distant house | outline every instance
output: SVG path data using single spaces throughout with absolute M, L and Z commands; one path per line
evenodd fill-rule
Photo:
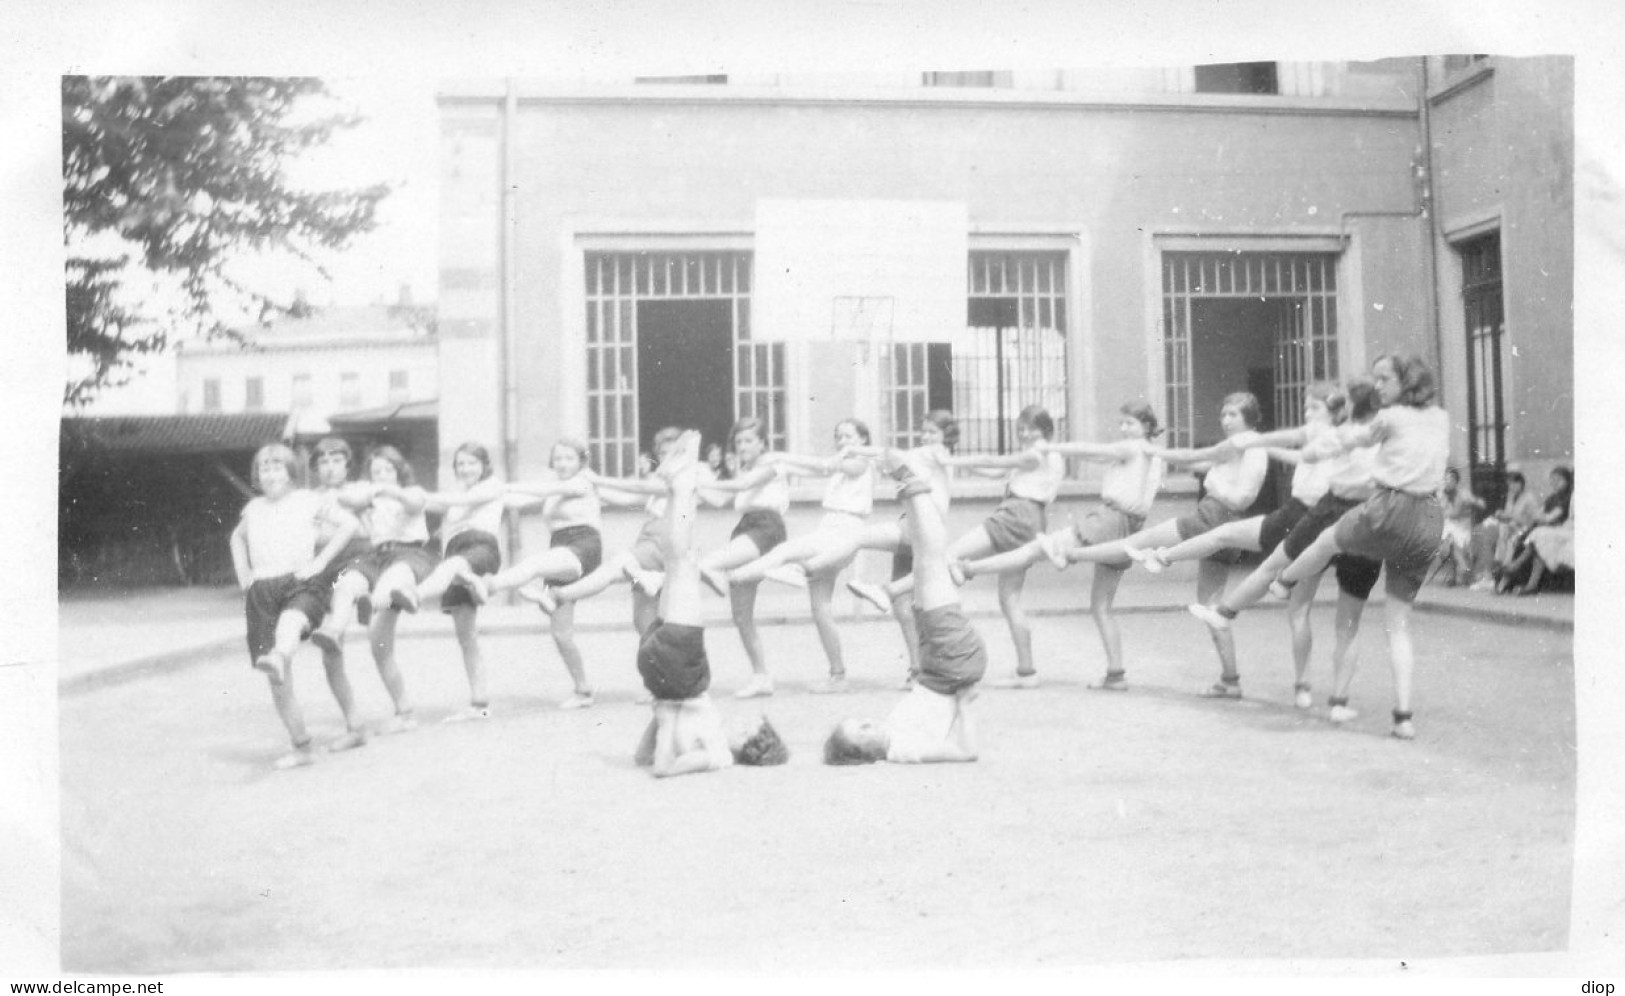
M 437 471 L 438 350 L 432 310 L 416 307 L 404 296 L 396 305 L 339 306 L 238 331 L 244 342 L 223 339 L 177 343 L 173 353 L 176 396 L 173 414 L 117 414 L 117 398 L 63 418 L 59 477 L 59 582 L 64 583 L 227 583 L 232 578 L 227 538 L 249 496 L 250 460 L 258 446 L 279 441 L 301 448 L 328 434 L 346 438 L 359 456 L 385 442 L 400 449 L 423 481 L 434 482 Z

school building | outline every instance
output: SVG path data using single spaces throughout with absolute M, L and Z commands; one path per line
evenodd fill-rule
M 509 476 L 544 474 L 550 446 L 561 434 L 585 437 L 601 470 L 627 474 L 659 426 L 690 423 L 715 440 L 741 414 L 765 417 L 774 447 L 825 453 L 836 421 L 858 414 L 886 441 L 908 441 L 919 413 L 942 406 L 959 415 L 968 452 L 1009 449 L 1015 412 L 1034 401 L 1051 410 L 1061 438 L 1110 439 L 1123 401 L 1150 399 L 1177 445 L 1217 440 L 1219 399 L 1237 389 L 1257 394 L 1270 427 L 1297 424 L 1307 384 L 1352 375 L 1386 350 L 1417 351 L 1434 363 L 1457 428 L 1453 456 L 1490 493 L 1509 462 L 1542 470 L 1572 457 L 1573 60 L 1466 55 L 1342 63 L 1260 63 L 1138 70 L 691 77 L 559 84 L 528 80 L 459 81 L 441 87 L 440 467 L 464 439 L 485 441 Z M 1087 494 L 1095 473 L 1080 463 L 1074 490 Z

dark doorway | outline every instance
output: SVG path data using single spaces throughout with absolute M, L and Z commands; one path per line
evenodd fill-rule
M 1191 301 L 1194 420 L 1196 446 L 1210 445 L 1224 438 L 1218 417 L 1224 396 L 1240 391 L 1249 391 L 1258 399 L 1260 410 L 1259 430 L 1269 430 L 1281 424 L 1295 425 L 1302 420 L 1293 414 L 1277 411 L 1278 380 L 1276 366 L 1278 347 L 1284 337 L 1291 337 L 1296 311 L 1291 299 L 1214 298 Z M 1262 514 L 1276 508 L 1289 493 L 1290 473 L 1273 459 L 1264 484 L 1249 514 Z
M 706 444 L 724 441 L 733 418 L 733 350 L 730 300 L 656 300 L 638 302 L 638 377 L 639 445 L 642 450 L 651 452 L 653 435 L 665 425 L 700 429 Z

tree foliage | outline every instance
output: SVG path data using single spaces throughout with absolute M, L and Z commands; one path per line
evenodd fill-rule
M 243 254 L 289 252 L 325 276 L 315 254 L 341 248 L 374 226 L 377 203 L 389 192 L 383 184 L 356 190 L 297 190 L 283 173 L 287 161 L 360 121 L 355 115 L 302 113 L 328 95 L 322 80 L 302 78 L 65 77 L 62 81 L 67 350 L 83 362 L 83 373 L 65 386 L 65 402 L 80 404 L 127 373 L 131 355 L 165 349 L 171 332 L 187 326 L 210 335 L 228 334 L 229 312 L 246 308 L 262 320 L 293 312 L 296 305 L 232 277 L 228 264 Z M 121 290 L 138 270 L 171 277 L 179 288 L 180 306 L 163 315 Z

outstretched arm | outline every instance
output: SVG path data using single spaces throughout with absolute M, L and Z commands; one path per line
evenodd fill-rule
M 406 511 L 413 514 L 423 511 L 427 504 L 427 493 L 423 488 L 416 486 L 407 487 L 403 488 L 395 485 L 379 485 L 374 488 L 374 495 L 392 498 L 400 502 Z
M 1133 455 L 1133 444 L 1124 442 L 1100 443 L 1078 441 L 1057 443 L 1041 442 L 1034 447 L 1041 452 L 1057 453 L 1063 456 L 1080 458 L 1099 461 L 1122 461 Z
M 330 522 L 336 523 L 338 527 L 328 542 L 316 556 L 295 572 L 295 577 L 303 581 L 314 577 L 326 569 L 333 559 L 351 540 L 360 529 L 360 522 L 354 515 L 339 506 L 326 511 L 326 516 Z

